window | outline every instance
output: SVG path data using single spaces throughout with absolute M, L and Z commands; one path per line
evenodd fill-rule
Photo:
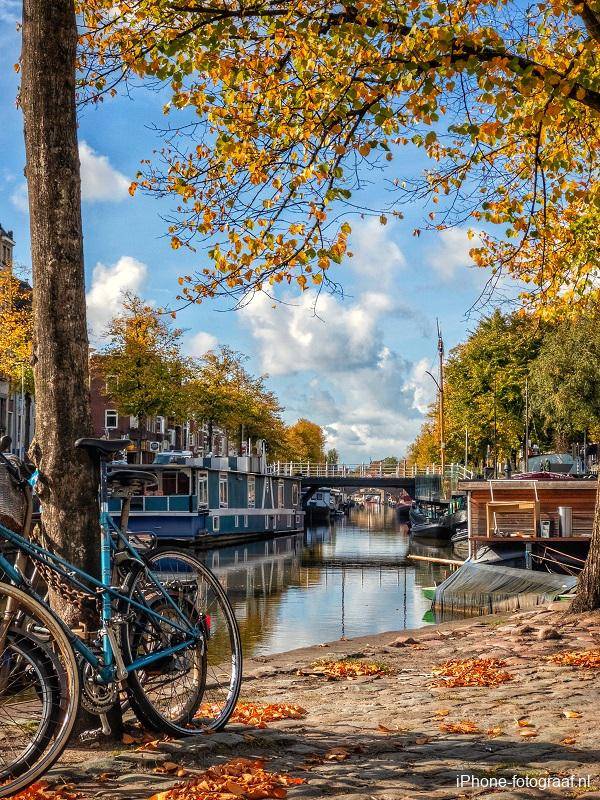
M 182 470 L 165 470 L 162 474 L 162 489 L 163 495 L 190 495 L 190 478 L 188 473 Z
M 248 503 L 247 501 L 248 508 L 255 508 L 256 492 L 256 480 L 254 475 L 249 475 L 248 478 Z
M 116 429 L 118 426 L 118 412 L 113 409 L 106 409 L 105 412 L 105 429 Z
M 234 520 L 234 527 L 237 528 L 239 527 L 239 516 L 237 515 L 235 515 Z
M 220 507 L 228 507 L 228 478 L 227 474 L 220 473 L 219 478 L 219 503 Z
M 164 417 L 158 415 L 155 419 L 155 433 L 164 434 L 164 424 L 165 422 Z
M 265 530 L 269 530 L 270 522 L 270 517 L 267 515 L 265 515 Z
M 295 507 L 294 508 L 298 505 L 299 495 L 299 489 L 298 484 L 294 482 L 292 485 L 292 507 Z
M 216 515 L 212 517 L 212 525 L 213 531 L 219 531 L 220 529 L 220 517 Z
M 207 473 L 197 473 L 197 485 L 198 507 L 208 507 L 208 477 Z
M 280 509 L 284 507 L 284 482 L 281 478 L 278 482 L 278 490 L 277 505 Z
M 139 423 L 138 418 L 137 416 L 130 416 L 130 423 L 129 421 L 130 428 L 137 428 L 139 427 Z
M 289 515 L 288 516 L 288 527 L 292 527 L 292 520 L 293 518 L 291 514 Z
M 248 515 L 244 515 L 244 527 L 247 528 L 248 526 L 248 522 L 249 518 Z M 236 554 L 237 556 L 237 552 L 236 550 Z

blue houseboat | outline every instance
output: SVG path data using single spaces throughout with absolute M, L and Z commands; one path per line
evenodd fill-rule
M 135 533 L 151 533 L 160 539 L 175 539 L 214 546 L 217 541 L 227 543 L 244 539 L 302 532 L 304 528 L 304 513 L 301 507 L 300 478 L 270 474 L 262 457 L 219 457 L 197 458 L 172 456 L 170 462 L 135 466 L 136 470 L 149 471 L 157 477 L 158 485 L 132 497 L 128 528 Z M 116 496 L 110 500 L 110 510 L 118 523 L 122 500 Z

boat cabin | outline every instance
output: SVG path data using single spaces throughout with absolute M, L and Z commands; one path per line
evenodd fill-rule
M 597 480 L 571 478 L 549 474 L 538 479 L 527 479 L 462 481 L 459 488 L 466 492 L 469 541 L 469 556 L 475 560 L 500 561 L 553 571 L 578 571 L 585 560 L 592 532 L 597 485 Z
M 162 539 L 182 539 L 193 541 L 209 538 L 230 541 L 265 535 L 301 532 L 304 528 L 304 514 L 301 508 L 300 491 L 300 479 L 296 477 L 273 475 L 261 470 L 253 471 L 248 458 L 200 458 L 177 459 L 179 463 L 140 465 L 135 468 L 154 473 L 159 484 L 153 489 L 146 489 L 131 498 L 131 506 L 128 528 L 135 533 L 151 533 Z M 120 514 L 122 499 L 115 497 L 110 500 L 109 509 L 117 521 Z

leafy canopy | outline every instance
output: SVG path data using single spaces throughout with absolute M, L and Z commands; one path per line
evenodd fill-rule
M 18 278 L 7 268 L 1 268 L 0 273 L 0 351 L 0 376 L 16 384 L 24 377 L 27 392 L 33 391 L 33 379 L 31 367 L 32 347 L 32 306 L 31 289 L 28 284 Z
M 81 67 L 87 97 L 97 101 L 133 76 L 165 83 L 171 91 L 164 111 L 172 116 L 161 150 L 145 164 L 132 189 L 176 199 L 169 229 L 173 247 L 208 248 L 197 274 L 181 277 L 182 296 L 193 302 L 226 292 L 242 299 L 282 282 L 304 288 L 329 282 L 328 269 L 346 254 L 351 225 L 339 219 L 341 211 L 355 210 L 366 169 L 384 169 L 401 147 L 424 150 L 431 162 L 421 180 L 396 181 L 387 212 L 400 215 L 399 204 L 415 196 L 433 201 L 428 225 L 435 228 L 468 222 L 478 234 L 472 253 L 480 265 L 493 267 L 492 285 L 504 271 L 521 281 L 524 301 L 553 312 L 589 304 L 597 299 L 599 256 L 596 233 L 600 199 L 597 154 L 600 143 L 600 2 L 544 0 L 529 5 L 516 0 L 466 0 L 460 3 L 437 0 L 359 0 L 342 3 L 325 0 L 87 0 L 79 6 L 83 21 Z

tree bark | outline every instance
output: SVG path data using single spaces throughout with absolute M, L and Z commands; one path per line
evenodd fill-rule
M 92 574 L 98 574 L 99 533 L 96 471 L 85 451 L 74 449 L 75 440 L 92 432 L 90 407 L 80 179 L 75 98 L 75 69 L 77 30 L 73 0 L 23 0 L 22 104 L 25 123 L 26 171 L 28 181 L 33 279 L 33 357 L 36 398 L 36 430 L 32 453 L 40 472 L 44 533 L 52 549 Z M 81 615 L 58 593 L 50 601 L 67 622 L 71 623 Z
M 579 578 L 578 590 L 576 598 L 569 611 L 576 613 L 591 611 L 600 608 L 600 472 L 599 470 L 593 530 L 587 559 L 583 570 Z

